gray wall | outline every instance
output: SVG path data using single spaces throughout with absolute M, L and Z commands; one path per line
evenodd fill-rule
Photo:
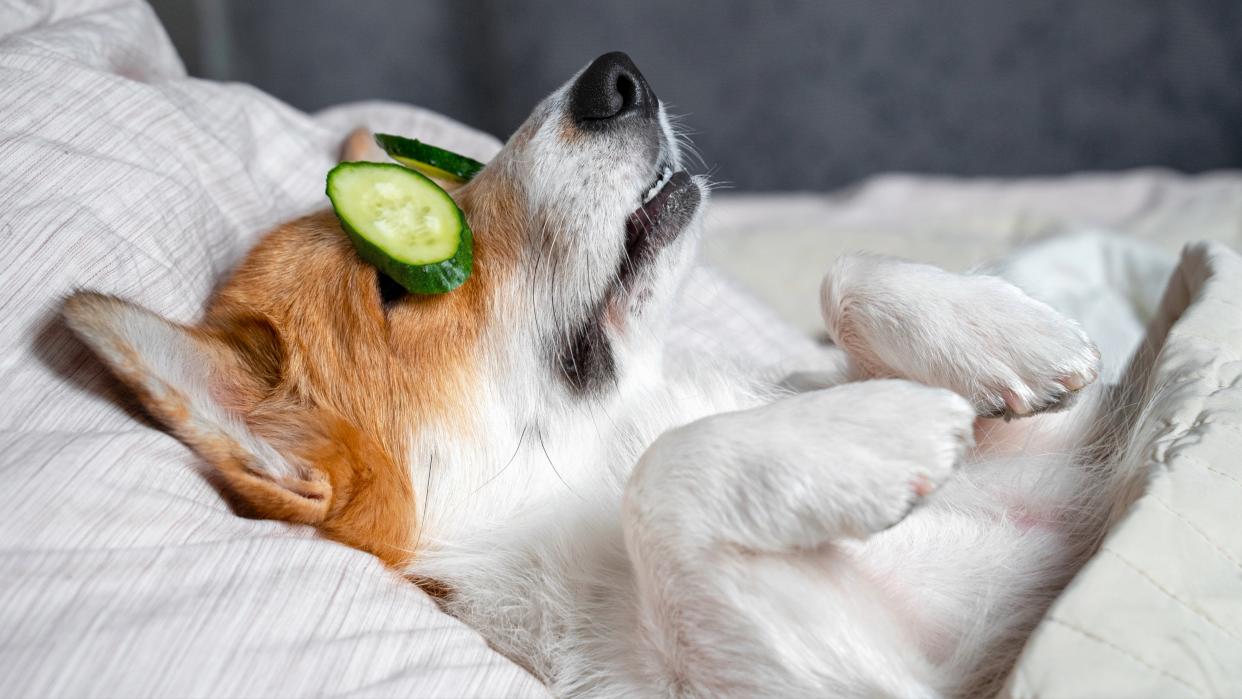
M 192 72 L 208 77 L 250 82 L 308 111 L 347 100 L 383 98 L 413 102 L 443 112 L 502 137 L 518 124 L 535 102 L 598 53 L 618 48 L 630 53 L 660 96 L 682 113 L 715 177 L 743 189 L 820 189 L 839 186 L 876 172 L 893 170 L 980 175 L 1046 174 L 1155 165 L 1189 171 L 1242 166 L 1242 0 L 884 0 L 783 2 L 632 0 L 601 2 L 470 0 L 155 0 Z

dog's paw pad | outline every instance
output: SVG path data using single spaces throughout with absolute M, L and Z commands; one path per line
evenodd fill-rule
M 1072 393 L 1079 391 L 1099 379 L 1100 352 L 1092 345 L 1088 345 L 1088 349 L 1093 359 L 1088 360 L 1089 364 L 1083 368 L 1060 377 L 1056 380 L 1068 391 Z
M 1026 416 L 1034 413 L 1036 409 L 1028 398 L 1024 397 L 1014 390 L 1008 388 L 1000 390 L 1000 394 L 1004 407 L 1000 412 L 1004 415 L 1019 417 Z
M 924 474 L 917 474 L 911 482 L 910 487 L 916 498 L 925 498 L 936 490 L 937 484 Z

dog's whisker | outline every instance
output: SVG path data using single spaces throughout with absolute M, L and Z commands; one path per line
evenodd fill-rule
M 520 452 L 530 424 L 524 424 L 517 443 L 510 457 L 502 467 L 474 490 L 471 494 L 472 496 L 476 494 L 485 487 L 501 476 L 515 461 Z
M 563 477 L 550 456 L 543 439 L 542 427 L 536 427 L 536 434 L 539 444 L 547 462 L 560 482 L 564 485 L 567 490 L 580 500 L 586 500 L 574 490 Z

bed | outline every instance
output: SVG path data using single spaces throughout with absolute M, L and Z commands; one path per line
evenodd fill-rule
M 194 455 L 155 427 L 57 319 L 60 298 L 80 286 L 125 296 L 175 319 L 191 321 L 217 281 L 265 229 L 323 204 L 323 177 L 345 132 L 357 125 L 411 134 L 485 160 L 499 145 L 490 137 L 413 106 L 358 103 L 307 116 L 248 86 L 189 79 L 152 11 L 141 2 L 81 0 L 0 6 L 0 276 L 0 559 L 0 696 L 545 696 L 538 682 L 370 556 L 315 537 L 309 528 L 238 518 L 203 478 Z M 1142 344 L 1132 365 L 1114 367 L 1134 398 L 1133 426 L 1120 456 L 1148 469 L 1151 485 L 1115 525 L 1104 546 L 1055 604 L 1031 639 L 1004 692 L 1013 697 L 1242 695 L 1242 326 L 1242 260 L 1231 250 L 1242 244 L 1242 173 L 1225 172 L 1196 177 L 1141 171 L 1032 181 L 968 181 L 901 175 L 879 177 L 841 194 L 718 195 L 704 241 L 704 259 L 687 282 L 673 340 L 675 348 L 752 366 L 786 362 L 815 351 L 814 287 L 826 262 L 843 250 L 864 247 L 964 269 L 1035 241 L 1024 258 L 1031 265 L 1074 249 L 1076 237 L 1111 230 L 1145 241 L 1147 264 L 1120 269 L 1110 260 L 1081 260 L 1077 281 L 1045 290 L 1072 300 L 1092 297 L 1093 274 L 1147 274 L 1149 298 L 1132 299 L 1131 344 Z

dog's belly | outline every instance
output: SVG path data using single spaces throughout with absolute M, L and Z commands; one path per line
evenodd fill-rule
M 938 673 L 926 656 L 918 651 L 920 624 L 915 617 L 918 611 L 906 593 L 906 582 L 890 577 L 883 579 L 867 566 L 856 546 L 836 544 L 817 550 L 778 555 L 751 555 L 740 557 L 735 595 L 729 614 L 721 614 L 721 638 L 744 638 L 755 647 L 747 653 L 749 671 L 785 689 L 784 695 L 811 695 L 844 696 L 866 687 L 870 696 L 934 697 Z
M 1050 456 L 1014 458 L 971 464 L 945 485 L 932 501 L 892 528 L 849 547 L 859 575 L 875 587 L 899 625 L 935 670 L 937 690 L 956 695 L 996 681 L 985 673 L 1006 673 L 1024 640 L 1079 563 L 1072 530 L 1065 525 L 1067 510 L 1081 481 L 1067 457 Z

